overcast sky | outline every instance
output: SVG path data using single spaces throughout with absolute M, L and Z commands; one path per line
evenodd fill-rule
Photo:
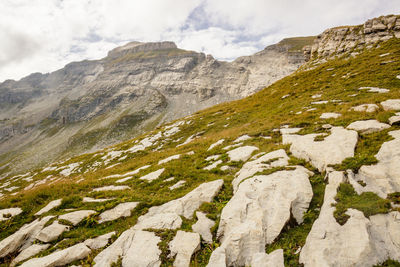
M 7 79 L 18 79 L 33 72 L 49 72 L 60 68 L 72 61 L 103 58 L 113 48 L 131 41 L 154 41 L 167 40 L 174 41 L 181 48 L 204 52 L 222 60 L 231 60 L 239 56 L 251 54 L 286 37 L 316 35 L 327 28 L 342 25 L 359 24 L 370 18 L 382 15 L 400 13 L 400 0 L 0 0 L 0 81 Z

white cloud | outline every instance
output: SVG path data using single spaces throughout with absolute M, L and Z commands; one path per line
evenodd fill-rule
M 132 40 L 145 41 L 173 40 L 182 48 L 204 52 L 220 59 L 230 60 L 242 55 L 251 54 L 285 37 L 294 36 L 315 35 L 330 27 L 346 24 L 359 24 L 369 18 L 385 14 L 400 12 L 398 0 L 279 0 L 163 0 L 0 0 L 0 81 L 10 78 L 18 79 L 33 72 L 46 72 L 53 71 L 72 61 L 101 58 L 112 48 Z

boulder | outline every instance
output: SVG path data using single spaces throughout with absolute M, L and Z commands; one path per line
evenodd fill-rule
M 200 235 L 197 233 L 192 233 L 179 230 L 173 240 L 169 243 L 169 248 L 171 252 L 170 256 L 172 257 L 176 256 L 174 263 L 174 267 L 189 267 L 190 263 L 191 256 L 200 248 Z
M 212 220 L 206 217 L 204 213 L 197 211 L 196 216 L 198 220 L 196 223 L 192 225 L 192 230 L 197 233 L 200 234 L 201 238 L 208 244 L 212 244 L 213 240 L 213 238 L 212 234 L 210 230 L 215 224 L 216 223 Z
M 278 249 L 268 254 L 264 252 L 257 253 L 253 255 L 251 263 L 251 267 L 284 267 L 284 262 L 283 251 L 282 249 Z
M 261 175 L 250 178 L 242 182 L 239 186 L 237 191 L 232 198 L 222 210 L 219 226 L 217 234 L 221 242 L 221 247 L 225 249 L 226 257 L 226 262 L 228 266 L 239 266 L 250 265 L 254 254 L 265 251 L 265 245 L 273 242 L 278 236 L 292 215 L 298 224 L 303 222 L 303 213 L 307 210 L 313 195 L 312 189 L 309 179 L 310 172 L 303 167 L 298 166 L 295 170 L 287 171 L 278 171 L 269 175 Z
M 56 240 L 63 232 L 68 231 L 69 231 L 69 226 L 63 225 L 58 223 L 58 221 L 54 221 L 52 224 L 44 228 L 37 234 L 36 239 L 42 242 L 47 243 Z
M 102 223 L 115 220 L 120 218 L 123 217 L 127 217 L 131 216 L 131 211 L 140 203 L 138 202 L 124 202 L 126 203 L 121 203 L 119 204 L 115 207 L 109 210 L 107 210 L 100 214 L 98 223 Z
M 117 233 L 114 231 L 97 237 L 92 239 L 88 239 L 84 241 L 84 244 L 88 247 L 93 250 L 96 250 L 105 247 L 108 243 L 111 237 Z
M 381 102 L 381 104 L 384 110 L 400 110 L 400 99 L 391 99 Z
M 11 217 L 13 217 L 22 213 L 22 209 L 18 207 L 17 208 L 13 208 L 1 209 L 0 212 L 0 221 L 5 221 L 11 219 Z
M 37 216 L 39 216 L 57 207 L 61 205 L 62 201 L 62 199 L 56 199 L 58 200 L 54 200 L 50 202 L 44 207 L 41 210 L 34 214 Z
M 79 223 L 84 219 L 89 216 L 96 213 L 95 211 L 91 210 L 79 210 L 77 211 L 76 211 L 59 216 L 59 219 L 68 221 L 72 223 L 75 226 Z
M 16 265 L 16 264 L 25 260 L 33 256 L 34 256 L 40 252 L 46 250 L 49 246 L 50 248 L 50 244 L 32 244 L 32 245 L 20 252 L 16 258 L 14 259 L 13 260 L 10 265 L 12 267 Z
M 350 109 L 358 112 L 364 112 L 371 113 L 376 111 L 380 108 L 375 104 L 361 104 L 363 105 L 359 105 L 352 108 Z
M 340 164 L 345 158 L 354 156 L 354 152 L 358 139 L 358 135 L 356 131 L 344 129 L 343 127 L 335 127 L 331 128 L 331 134 L 322 141 L 314 141 L 314 138 L 320 134 L 296 135 L 283 135 L 282 140 L 283 144 L 291 144 L 290 151 L 294 156 L 308 161 L 321 172 L 325 170 L 328 165 L 333 164 Z
M 63 266 L 68 264 L 74 261 L 83 259 L 87 257 L 91 252 L 91 251 L 87 246 L 82 243 L 73 246 L 53 253 L 44 257 L 31 259 L 25 262 L 19 266 L 28 267 L 44 267 Z
M 333 119 L 331 118 L 335 119 L 340 117 L 342 115 L 338 113 L 322 113 L 320 117 L 322 119 Z
M 148 181 L 149 182 L 153 181 L 154 180 L 159 178 L 160 176 L 165 170 L 164 168 L 157 170 L 139 178 L 139 179 Z
M 390 125 L 386 124 L 387 123 L 382 123 L 376 120 L 364 120 L 362 121 L 357 121 L 353 122 L 346 127 L 346 128 L 351 130 L 355 130 L 362 133 L 367 134 L 381 131 L 385 129 L 390 128 Z
M 242 146 L 244 147 L 239 147 L 235 149 L 228 151 L 227 153 L 230 159 L 230 161 L 247 161 L 251 156 L 254 151 L 258 150 L 258 148 L 254 146 Z

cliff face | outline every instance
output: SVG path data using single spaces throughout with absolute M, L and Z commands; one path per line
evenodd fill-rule
M 218 61 L 210 55 L 180 49 L 172 42 L 147 43 L 133 42 L 112 50 L 101 60 L 74 62 L 57 71 L 47 74 L 36 73 L 17 81 L 10 80 L 0 84 L 0 154 L 13 152 L 23 157 L 18 162 L 24 165 L 27 160 L 32 161 L 28 165 L 40 163 L 50 157 L 54 158 L 68 150 L 72 154 L 99 148 L 135 136 L 144 130 L 148 130 L 160 123 L 188 115 L 198 110 L 226 101 L 242 98 L 259 90 L 296 70 L 305 61 L 301 51 L 290 51 L 291 45 L 286 43 L 271 46 L 251 56 L 242 57 L 232 62 Z M 39 156 L 36 152 L 40 148 L 42 152 Z

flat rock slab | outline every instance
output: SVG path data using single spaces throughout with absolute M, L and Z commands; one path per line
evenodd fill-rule
M 170 256 L 172 257 L 176 256 L 173 265 L 176 267 L 189 267 L 190 263 L 191 256 L 200 248 L 200 235 L 197 233 L 192 233 L 179 230 L 173 240 L 169 243 L 169 248 L 171 252 Z
M 242 146 L 244 147 L 239 147 L 235 149 L 228 151 L 227 153 L 230 159 L 230 161 L 247 161 L 251 156 L 254 151 L 258 150 L 258 148 L 254 146 Z
M 157 170 L 139 178 L 139 179 L 148 181 L 149 182 L 150 182 L 159 178 L 160 176 L 165 170 L 164 168 Z
M 211 170 L 217 168 L 217 166 L 223 163 L 223 161 L 221 160 L 217 160 L 219 161 L 216 161 L 209 165 L 203 168 L 205 170 Z
M 84 243 L 86 246 L 93 250 L 96 250 L 105 247 L 108 243 L 111 237 L 117 233 L 114 231 L 97 237 L 92 239 L 85 240 Z
M 208 151 L 211 150 L 216 147 L 223 144 L 225 140 L 226 139 L 222 139 L 210 145 L 210 148 L 209 146 Z
M 281 127 L 280 132 L 282 135 L 285 134 L 293 134 L 298 132 L 303 129 L 301 128 L 282 128 Z
M 87 246 L 82 243 L 78 244 L 63 250 L 55 252 L 51 254 L 44 257 L 31 259 L 23 263 L 21 266 L 26 267 L 44 267 L 63 266 L 68 264 L 74 261 L 83 259 L 87 257 L 91 252 L 91 251 Z
M 11 262 L 10 266 L 14 266 L 18 263 L 23 261 L 33 256 L 34 256 L 40 252 L 45 250 L 50 247 L 50 244 L 33 244 L 19 253 L 17 257 Z
M 176 160 L 180 158 L 182 156 L 179 154 L 175 155 L 174 155 L 159 161 L 158 163 L 159 165 L 169 162 L 173 160 Z
M 196 213 L 197 220 L 198 219 L 196 223 L 192 225 L 192 230 L 197 233 L 200 234 L 201 238 L 208 244 L 212 244 L 213 240 L 213 237 L 210 229 L 215 225 L 214 221 L 206 217 L 207 216 L 203 213 L 198 211 Z
M 153 229 L 176 229 L 180 227 L 182 223 L 181 215 L 188 219 L 192 218 L 193 214 L 200 206 L 203 202 L 211 202 L 223 186 L 223 181 L 222 179 L 202 184 L 186 195 L 178 199 L 166 203 L 160 206 L 151 207 L 147 213 L 139 217 L 137 224 L 133 227 L 140 230 L 152 228 Z
M 251 263 L 251 267 L 284 267 L 284 262 L 283 251 L 282 249 L 278 249 L 268 254 L 264 252 L 256 253 L 253 257 Z
M 92 190 L 93 192 L 110 191 L 116 191 L 124 190 L 128 190 L 132 189 L 128 186 L 122 185 L 124 186 L 119 186 L 109 185 L 111 186 L 106 186 L 98 188 L 96 188 Z
M 381 102 L 381 104 L 384 110 L 400 110 L 400 99 L 391 99 Z
M 364 120 L 362 121 L 357 121 L 353 122 L 346 127 L 346 128 L 351 130 L 355 130 L 362 133 L 367 134 L 382 131 L 382 130 L 390 128 L 390 125 L 386 124 L 387 123 L 382 123 L 376 120 Z
M 320 117 L 322 119 L 335 119 L 340 117 L 342 115 L 339 113 L 322 113 Z
M 358 139 L 358 135 L 356 131 L 344 129 L 343 127 L 335 127 L 331 128 L 331 134 L 322 141 L 314 141 L 314 138 L 321 134 L 295 135 L 283 135 L 282 140 L 283 144 L 291 144 L 290 151 L 294 156 L 308 161 L 321 172 L 325 170 L 328 165 L 333 164 L 340 164 L 345 158 L 354 157 L 354 152 Z
M 0 211 L 0 221 L 5 221 L 10 219 L 15 216 L 20 214 L 21 212 L 22 214 L 22 209 L 18 207 L 14 208 L 2 209 Z
M 114 199 L 115 198 L 105 199 L 96 199 L 89 197 L 84 197 L 82 201 L 85 203 L 98 203 L 110 201 Z
M 253 138 L 248 135 L 243 135 L 234 140 L 234 143 L 238 143 L 246 141 L 251 139 Z
M 398 114 L 397 116 L 393 116 L 389 118 L 389 124 L 391 125 L 395 125 L 400 124 L 400 117 Z
M 356 106 L 352 108 L 351 109 L 351 110 L 359 112 L 362 112 L 371 113 L 376 111 L 380 108 L 375 104 L 363 104 L 361 105 Z
M 226 253 L 224 248 L 222 247 L 217 247 L 212 253 L 208 262 L 207 267 L 227 267 L 226 260 Z
M 140 203 L 138 202 L 127 202 L 125 203 L 121 203 L 119 204 L 115 207 L 109 210 L 107 210 L 100 214 L 98 223 L 102 223 L 115 220 L 120 218 L 123 217 L 127 217 L 131 216 L 131 211 L 136 208 L 136 206 Z
M 180 181 L 179 181 L 173 185 L 168 188 L 171 190 L 173 190 L 181 187 L 185 185 L 186 183 L 186 181 L 182 180 Z
M 69 226 L 64 225 L 60 224 L 59 223 L 58 221 L 54 221 L 52 224 L 44 228 L 40 231 L 36 237 L 36 239 L 42 242 L 47 243 L 56 240 L 63 232 L 68 231 L 69 231 Z
M 297 166 L 295 170 L 287 171 L 278 171 L 269 175 L 261 175 L 250 178 L 242 182 L 239 186 L 237 191 L 222 211 L 217 235 L 221 242 L 220 247 L 225 248 L 227 266 L 246 266 L 250 265 L 254 254 L 265 251 L 265 245 L 273 242 L 278 236 L 285 225 L 292 216 L 298 223 L 302 223 L 304 213 L 308 208 L 313 195 L 312 188 L 308 178 L 311 172 L 303 167 Z
M 375 87 L 360 87 L 359 90 L 367 90 L 368 92 L 377 93 L 387 93 L 391 90 L 388 89 Z
M 79 210 L 77 211 L 76 211 L 59 216 L 59 219 L 65 220 L 70 222 L 75 226 L 79 223 L 84 219 L 89 216 L 96 213 L 96 211 L 90 210 Z
M 39 216 L 61 205 L 62 201 L 62 199 L 56 199 L 58 200 L 54 200 L 48 203 L 46 206 L 36 213 L 34 214 L 38 216 Z

